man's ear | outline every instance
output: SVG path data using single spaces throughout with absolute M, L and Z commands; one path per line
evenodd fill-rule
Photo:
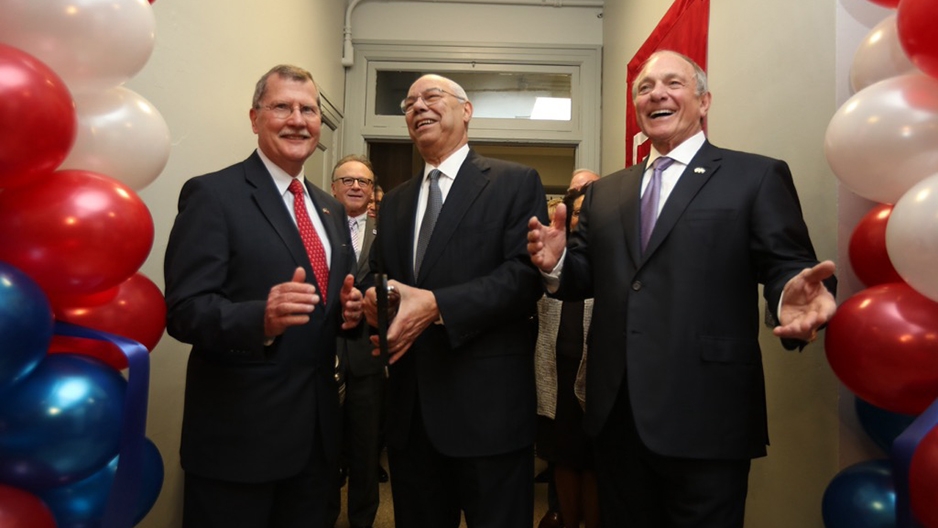
M 705 118 L 709 110 L 711 104 L 712 98 L 712 94 L 708 91 L 700 97 L 700 117 L 702 121 Z
M 473 107 L 471 101 L 467 101 L 463 104 L 464 110 L 464 114 L 463 119 L 464 123 L 468 123 L 471 119 L 473 111 Z

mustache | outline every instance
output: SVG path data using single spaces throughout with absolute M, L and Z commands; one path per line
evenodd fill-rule
M 281 130 L 279 136 L 291 135 L 294 136 L 301 136 L 305 138 L 310 138 L 311 136 L 308 131 L 304 128 L 294 128 L 288 127 Z

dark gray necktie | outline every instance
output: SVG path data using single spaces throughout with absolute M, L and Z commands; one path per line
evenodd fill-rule
M 659 157 L 652 163 L 653 171 L 652 178 L 644 192 L 641 199 L 641 247 L 643 254 L 646 248 L 658 216 L 658 211 L 662 172 L 669 167 L 674 160 L 667 157 Z
M 415 259 L 415 277 L 418 277 L 421 264 L 442 206 L 442 194 L 439 185 L 439 179 L 442 173 L 438 170 L 434 169 L 429 174 L 430 181 L 426 207 L 418 236 Z

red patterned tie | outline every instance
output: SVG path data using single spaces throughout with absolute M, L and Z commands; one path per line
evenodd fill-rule
M 321 241 L 311 221 L 306 208 L 304 197 L 304 190 L 301 183 L 296 179 L 292 179 L 288 189 L 294 196 L 294 207 L 297 226 L 311 264 L 319 289 L 319 294 L 323 303 L 326 303 L 326 293 L 328 285 L 329 270 L 325 252 Z

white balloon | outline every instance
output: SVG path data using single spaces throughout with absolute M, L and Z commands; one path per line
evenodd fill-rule
M 924 296 L 938 303 L 938 172 L 924 179 L 910 189 L 895 205 L 887 223 L 886 234 L 886 246 L 889 257 L 899 275 L 913 288 Z
M 858 92 L 844 103 L 831 119 L 825 135 L 825 153 L 830 167 L 841 182 L 856 194 L 873 201 L 894 204 L 908 189 L 938 169 L 938 80 L 918 72 L 880 81 Z
M 910 59 L 905 55 L 898 38 L 897 31 L 896 14 L 894 13 L 885 18 L 870 31 L 863 40 L 855 53 L 850 72 L 850 83 L 855 93 L 874 83 L 888 78 L 917 71 Z
M 152 54 L 155 38 L 155 19 L 152 8 L 147 0 L 0 0 L 0 40 L 33 55 L 54 70 L 66 83 L 72 93 L 82 90 L 106 88 L 120 85 L 140 71 Z
M 74 96 L 78 121 L 78 131 L 74 146 L 60 168 L 92 171 L 117 179 L 135 190 L 140 190 L 157 178 L 167 163 L 170 150 L 170 134 L 167 124 L 155 107 L 140 95 L 123 86 L 119 86 L 98 92 L 80 92 Z

